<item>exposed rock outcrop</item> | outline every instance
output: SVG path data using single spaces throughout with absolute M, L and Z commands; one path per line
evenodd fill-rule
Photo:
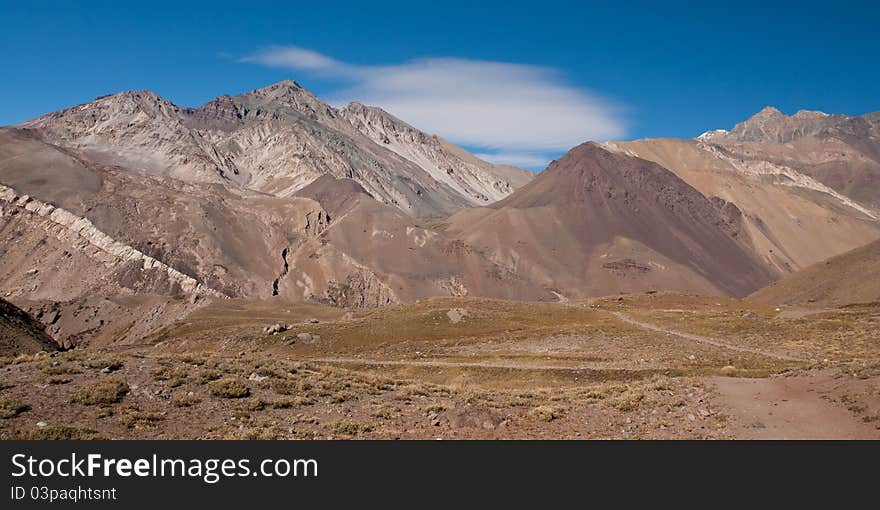
M 485 205 L 505 197 L 532 179 L 535 174 L 511 167 L 488 163 L 450 144 L 436 135 L 428 135 L 379 108 L 353 102 L 340 111 L 341 116 L 351 122 L 354 127 L 375 142 L 382 145 L 424 169 L 436 180 L 446 184 L 464 196 L 474 205 Z
M 225 297 L 222 293 L 206 287 L 195 279 L 154 258 L 147 255 L 128 245 L 118 242 L 95 227 L 90 220 L 75 215 L 65 210 L 25 195 L 18 195 L 15 190 L 4 185 L 0 185 L 0 199 L 13 208 L 23 211 L 40 219 L 40 225 L 51 235 L 59 240 L 67 242 L 73 247 L 90 258 L 109 267 L 115 267 L 130 262 L 135 262 L 144 270 L 156 270 L 164 273 L 170 281 L 178 285 L 185 293 L 215 297 Z M 4 214 L 11 214 L 11 211 L 4 211 Z
M 376 124 L 358 122 L 351 111 L 335 109 L 295 82 L 285 81 L 243 94 L 219 97 L 198 108 L 181 108 L 149 91 L 125 92 L 101 97 L 91 102 L 45 115 L 20 125 L 25 130 L 52 144 L 81 152 L 97 162 L 193 182 L 219 183 L 234 188 L 245 188 L 283 197 L 289 196 L 322 175 L 355 180 L 377 200 L 417 217 L 440 217 L 475 203 L 485 204 L 504 196 L 531 178 L 531 173 L 514 168 L 492 165 L 456 147 L 394 119 L 394 125 L 407 127 L 393 135 L 395 143 L 385 145 L 369 127 Z

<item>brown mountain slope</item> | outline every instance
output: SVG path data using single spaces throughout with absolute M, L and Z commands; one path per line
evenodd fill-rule
M 181 315 L 205 298 L 235 297 L 257 299 L 311 300 L 349 306 L 377 306 L 429 296 L 470 294 L 527 299 L 548 298 L 547 290 L 513 277 L 467 247 L 438 235 L 395 207 L 379 203 L 355 181 L 324 176 L 304 188 L 299 196 L 281 197 L 209 183 L 191 182 L 104 166 L 81 157 L 81 153 L 51 145 L 20 129 L 0 129 L 0 229 L 0 290 L 18 307 L 47 311 L 53 336 L 65 345 L 77 343 L 96 327 L 107 329 L 110 321 L 116 323 L 126 307 L 149 316 L 141 322 L 162 325 L 152 317 Z
M 868 215 L 872 212 L 793 169 L 756 161 L 748 162 L 728 156 L 713 145 L 698 140 L 648 139 L 629 142 L 617 142 L 605 144 L 608 148 L 653 161 L 672 171 L 679 177 L 708 197 L 719 197 L 736 205 L 743 212 L 743 225 L 757 253 L 767 262 L 783 273 L 789 273 L 862 245 L 880 236 L 880 222 Z
M 815 306 L 839 306 L 854 303 L 880 302 L 880 240 L 879 240 L 846 253 L 818 263 L 771 284 L 748 297 L 750 301 L 767 304 L 809 304 Z
M 303 198 L 283 198 L 211 184 L 189 183 L 166 177 L 132 173 L 95 164 L 48 144 L 0 129 L 0 148 L 27 156 L 0 161 L 0 257 L 0 286 L 10 295 L 24 298 L 64 301 L 97 292 L 116 293 L 151 293 L 169 295 L 183 292 L 236 297 L 270 297 L 273 280 L 281 269 L 281 250 L 318 234 L 326 224 L 324 212 L 316 202 Z M 33 165 L 34 161 L 52 161 L 52 166 Z M 80 173 L 76 180 L 67 173 L 73 170 Z
M 58 346 L 44 330 L 42 324 L 25 312 L 0 297 L 0 356 L 9 357 L 21 354 L 29 354 L 41 351 L 52 351 L 57 350 Z
M 659 289 L 743 296 L 773 280 L 774 274 L 752 251 L 744 234 L 739 210 L 723 201 L 709 200 L 670 171 L 652 162 L 605 150 L 593 143 L 586 143 L 573 149 L 561 159 L 554 162 L 532 182 L 491 207 L 466 210 L 451 217 L 446 224 L 447 232 L 487 253 L 492 259 L 512 272 L 553 289 L 567 297 L 576 297 Z
M 324 176 L 297 193 L 317 201 L 330 213 L 330 225 L 317 238 L 289 253 L 290 270 L 279 284 L 280 291 L 310 299 L 348 306 L 377 306 L 435 296 L 478 296 L 530 300 L 555 299 L 549 291 L 494 263 L 466 244 L 445 235 L 428 226 L 420 224 L 398 210 L 375 201 L 353 181 Z M 329 289 L 323 296 L 314 289 Z

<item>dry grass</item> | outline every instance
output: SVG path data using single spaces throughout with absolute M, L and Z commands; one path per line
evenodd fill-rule
M 73 401 L 88 405 L 99 405 L 103 406 L 110 405 L 120 402 L 125 395 L 129 392 L 129 385 L 124 381 L 115 377 L 107 377 L 91 385 L 81 389 L 74 396 Z
M 227 377 L 210 382 L 206 386 L 210 393 L 216 397 L 225 398 L 243 398 L 250 395 L 250 389 L 239 379 Z
M 725 437 L 714 432 L 719 420 L 702 417 L 705 393 L 695 391 L 703 377 L 720 374 L 738 377 L 765 376 L 789 368 L 772 360 L 627 326 L 603 308 L 590 308 L 590 303 L 544 304 L 502 302 L 474 299 L 439 299 L 386 309 L 353 311 L 349 317 L 321 317 L 319 324 L 301 323 L 296 327 L 322 336 L 319 342 L 289 346 L 259 334 L 269 315 L 300 314 L 299 304 L 263 305 L 264 316 L 253 317 L 248 304 L 221 320 L 220 329 L 188 323 L 165 334 L 161 347 L 105 350 L 79 349 L 54 356 L 22 359 L 4 369 L 7 397 L 19 397 L 32 405 L 33 422 L 58 409 L 51 421 L 84 428 L 52 434 L 91 437 L 88 427 L 97 428 L 102 436 L 117 438 L 349 438 L 562 438 L 581 432 L 584 437 Z M 735 331 L 737 305 L 705 303 L 690 307 L 661 298 L 665 306 L 694 312 L 694 326 L 710 329 L 714 320 Z M 626 313 L 649 322 L 669 320 L 669 329 L 689 331 L 681 313 L 612 303 Z M 771 351 L 776 330 L 754 326 L 740 338 L 715 331 L 710 335 Z M 139 388 L 128 396 L 95 383 L 96 372 L 78 373 L 83 367 L 101 370 L 112 365 L 122 372 L 112 376 Z M 880 356 L 838 365 L 847 379 L 880 377 Z M 848 328 L 824 318 L 810 317 L 802 327 L 815 322 L 818 330 L 802 340 L 815 343 L 824 334 L 839 335 Z M 7 438 L 30 433 L 24 419 L 13 419 L 0 428 L 0 437 Z M 465 320 L 453 324 L 445 314 L 449 308 L 466 308 Z M 878 325 L 862 315 L 857 325 L 868 338 Z M 52 379 L 69 387 L 32 389 Z M 75 401 L 100 407 L 92 410 L 68 404 L 71 393 Z M 867 408 L 858 419 L 874 419 L 877 409 Z M 366 362 L 322 361 L 318 358 L 352 358 Z M 776 320 L 760 313 L 753 319 L 760 323 Z M 296 323 L 287 315 L 271 322 Z M 393 361 L 395 365 L 371 364 L 368 360 Z
M 563 413 L 561 409 L 550 406 L 539 406 L 532 409 L 529 413 L 530 416 L 535 419 L 546 422 L 551 422 L 562 417 Z
M 188 407 L 192 407 L 197 405 L 201 403 L 201 399 L 192 392 L 178 392 L 171 396 L 171 403 L 176 407 L 181 408 Z
M 42 370 L 46 376 L 60 376 L 78 374 L 82 373 L 81 370 L 72 364 L 55 362 L 55 364 L 47 364 Z
M 30 409 L 29 406 L 19 399 L 11 398 L 0 399 L 0 419 L 10 419 Z
M 96 436 L 97 432 L 93 430 L 84 428 L 65 426 L 49 426 L 21 432 L 17 435 L 16 439 L 33 440 L 38 440 L 42 441 L 47 440 L 80 440 L 99 439 Z
M 124 409 L 121 413 L 118 413 L 118 418 L 120 423 L 127 428 L 132 429 L 138 428 L 153 427 L 157 426 L 165 417 L 164 413 L 145 412 L 135 408 Z
M 326 424 L 326 427 L 335 434 L 352 437 L 371 432 L 373 428 L 371 425 L 357 421 L 348 419 L 341 419 L 332 421 Z

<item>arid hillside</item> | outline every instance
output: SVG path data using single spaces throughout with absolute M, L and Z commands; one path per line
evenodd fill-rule
M 491 259 L 511 272 L 535 281 L 565 297 L 580 297 L 663 289 L 740 296 L 747 294 L 771 281 L 778 274 L 753 253 L 739 209 L 723 200 L 710 200 L 670 171 L 652 162 L 607 150 L 588 142 L 573 149 L 561 159 L 553 163 L 533 181 L 507 198 L 489 207 L 463 211 L 451 217 L 444 225 L 448 233 L 486 253 Z
M 857 303 L 870 303 L 880 301 L 880 247 L 880 240 L 808 267 L 771 284 L 750 296 L 749 300 L 757 303 L 820 306 L 839 306 Z
M 42 324 L 25 312 L 5 300 L 0 299 L 0 356 L 13 357 L 22 354 L 33 354 L 40 351 L 55 351 L 58 346 L 49 335 L 45 332 Z
M 168 439 L 470 439 L 587 439 L 880 438 L 880 355 L 876 324 L 880 310 L 874 305 L 790 317 L 762 305 L 725 298 L 656 293 L 561 303 L 516 302 L 469 298 L 442 298 L 367 310 L 266 300 L 220 300 L 202 307 L 136 345 L 93 345 L 64 352 L 0 358 L 0 438 L 66 439 L 121 438 Z

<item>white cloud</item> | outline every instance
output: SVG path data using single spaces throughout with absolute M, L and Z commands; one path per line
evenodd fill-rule
M 337 70 L 347 67 L 346 65 L 322 54 L 308 49 L 288 46 L 284 47 L 272 46 L 255 55 L 241 59 L 242 62 L 253 62 L 268 66 L 310 71 Z
M 340 89 L 328 98 L 331 103 L 344 104 L 352 100 L 379 106 L 422 130 L 438 134 L 458 144 L 481 148 L 485 159 L 512 162 L 517 159 L 523 167 L 549 159 L 536 154 L 564 151 L 587 140 L 604 140 L 624 137 L 625 129 L 619 108 L 596 95 L 565 83 L 558 71 L 545 67 L 454 58 L 426 58 L 395 65 L 373 66 L 350 65 L 309 49 L 285 46 L 268 48 L 242 61 L 307 73 L 317 77 L 334 79 L 340 82 Z
M 495 152 L 491 153 L 476 153 L 475 156 L 491 163 L 514 166 L 523 168 L 534 169 L 540 169 L 546 166 L 552 158 L 544 154 L 512 152 Z

